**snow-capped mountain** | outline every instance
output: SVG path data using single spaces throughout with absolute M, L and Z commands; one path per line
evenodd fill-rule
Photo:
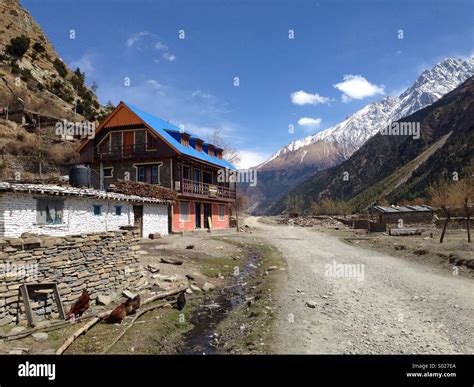
M 414 84 L 398 96 L 389 96 L 367 105 L 336 125 L 316 134 L 292 142 L 278 151 L 269 159 L 257 167 L 259 171 L 257 187 L 240 187 L 249 196 L 249 202 L 253 204 L 251 211 L 256 214 L 264 213 L 273 203 L 298 184 L 313 175 L 319 170 L 326 169 L 339 164 L 346 160 L 370 138 L 388 124 L 411 114 L 430 105 L 455 88 L 474 74 L 474 56 L 466 60 L 454 58 L 446 58 L 431 69 L 423 71 Z
M 391 122 L 402 118 L 430 105 L 444 95 L 453 90 L 460 84 L 474 74 L 474 56 L 466 60 L 454 58 L 446 58 L 431 69 L 423 72 L 414 84 L 397 97 L 388 97 L 367 105 L 338 124 L 323 131 L 292 142 L 271 156 L 268 160 L 261 164 L 259 168 L 266 166 L 272 161 L 288 153 L 297 151 L 311 144 L 322 141 L 338 145 L 343 157 L 347 158 L 382 128 Z

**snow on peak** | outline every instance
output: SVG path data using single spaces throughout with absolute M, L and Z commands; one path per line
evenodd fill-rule
M 301 148 L 319 141 L 324 141 L 338 144 L 342 150 L 343 156 L 347 158 L 380 130 L 391 122 L 409 115 L 433 103 L 451 91 L 474 74 L 474 56 L 465 60 L 457 58 L 446 58 L 437 64 L 431 69 L 424 70 L 413 84 L 398 96 L 392 97 L 390 96 L 369 104 L 354 113 L 338 124 L 314 135 L 308 136 L 290 143 L 275 153 L 266 161 L 258 166 L 261 167 L 281 156 L 290 152 L 294 152 Z

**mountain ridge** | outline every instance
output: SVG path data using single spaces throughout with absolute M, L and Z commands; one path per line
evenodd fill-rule
M 337 165 L 347 159 L 369 139 L 375 135 L 380 129 L 391 123 L 428 106 L 453 89 L 474 74 L 474 56 L 466 59 L 454 58 L 446 58 L 431 68 L 423 71 L 413 84 L 398 96 L 387 96 L 380 100 L 370 103 L 347 117 L 341 122 L 316 134 L 293 141 L 275 153 L 266 161 L 256 167 L 259 172 L 259 187 L 241 186 L 254 204 L 250 211 L 255 214 L 264 214 L 268 208 L 291 188 L 320 170 Z M 314 155 L 314 150 L 321 151 L 327 152 L 328 157 Z
M 411 136 L 389 136 L 378 133 L 370 139 L 347 160 L 338 165 L 319 172 L 298 185 L 286 195 L 300 195 L 304 198 L 305 208 L 309 208 L 311 202 L 326 199 L 349 202 L 355 210 L 360 210 L 374 202 L 382 199 L 393 203 L 402 200 L 410 200 L 426 196 L 427 188 L 444 178 L 450 178 L 455 171 L 462 177 L 473 160 L 474 128 L 474 75 L 461 85 L 432 104 L 402 119 L 398 122 L 420 122 L 421 134 L 420 139 L 415 139 Z M 442 143 L 418 166 L 411 171 L 403 183 L 394 187 L 385 196 L 382 191 L 387 189 L 380 183 L 413 162 L 438 141 L 442 140 L 445 135 L 447 140 Z M 270 213 L 278 213 L 284 210 L 284 196 L 270 209 Z M 341 177 L 346 173 L 350 178 L 345 182 Z

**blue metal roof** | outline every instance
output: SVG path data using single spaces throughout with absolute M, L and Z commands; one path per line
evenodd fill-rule
M 150 127 L 153 129 L 163 138 L 182 154 L 225 168 L 236 170 L 234 166 L 224 159 L 220 159 L 214 156 L 210 156 L 203 151 L 197 151 L 196 149 L 182 145 L 180 141 L 169 133 L 167 131 L 180 132 L 180 128 L 170 123 L 144 111 L 128 103 L 122 102 Z M 193 137 L 198 137 L 193 134 L 186 131 L 184 132 Z

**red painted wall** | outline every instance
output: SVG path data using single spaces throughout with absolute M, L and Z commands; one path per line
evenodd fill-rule
M 193 201 L 189 201 L 190 205 L 190 212 L 189 221 L 180 221 L 180 201 L 178 201 L 173 205 L 173 209 L 172 230 L 173 232 L 188 231 L 195 229 L 195 206 Z
M 189 201 L 190 205 L 190 212 L 189 221 L 185 222 L 180 220 L 180 200 L 173 205 L 172 224 L 172 232 L 190 231 L 195 229 L 195 201 Z M 219 220 L 218 211 L 218 204 L 212 204 L 212 228 L 215 229 L 229 228 L 229 209 L 228 205 L 225 205 L 225 215 L 224 220 Z M 204 224 L 204 220 L 203 211 L 201 211 L 201 224 Z
M 219 220 L 218 211 L 219 204 L 213 204 L 212 207 L 212 218 L 213 228 L 228 228 L 229 226 L 229 208 L 226 204 L 225 206 L 225 215 L 224 220 Z

